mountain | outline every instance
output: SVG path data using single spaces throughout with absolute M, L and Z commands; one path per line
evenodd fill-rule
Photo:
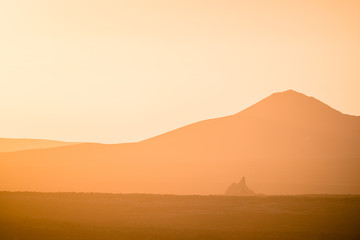
M 246 183 L 245 177 L 241 177 L 243 178 L 237 183 L 233 183 L 229 186 L 225 192 L 225 195 L 236 196 L 251 196 L 256 194 L 250 189 L 249 189 Z
M 65 142 L 51 140 L 33 139 L 6 138 L 0 138 L 0 152 L 9 152 L 25 150 L 32 149 L 36 149 L 49 148 L 63 146 L 75 144 L 77 143 Z
M 88 143 L 44 149 L 7 153 L 0 153 L 0 190 L 52 191 L 130 192 L 186 194 L 221 194 L 230 181 L 240 175 L 245 175 L 252 179 L 252 187 L 259 192 L 266 194 L 347 193 L 360 194 L 360 117 L 343 114 L 312 97 L 291 90 L 273 94 L 239 113 L 225 117 L 201 121 L 137 143 L 115 144 L 109 145 Z

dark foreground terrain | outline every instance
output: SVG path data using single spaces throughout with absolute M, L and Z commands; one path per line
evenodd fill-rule
M 184 196 L 129 194 L 68 193 L 40 193 L 0 192 L 0 239 L 111 239 L 211 239 L 331 239 L 360 239 L 360 196 L 268 196 L 246 197 L 206 196 Z

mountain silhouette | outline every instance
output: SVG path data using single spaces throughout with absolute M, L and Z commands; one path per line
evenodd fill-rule
M 245 177 L 241 177 L 243 178 L 237 183 L 233 183 L 229 186 L 225 192 L 225 195 L 238 196 L 248 196 L 255 195 L 255 193 L 251 190 L 250 190 L 246 184 L 246 182 Z
M 189 194 L 213 194 L 222 193 L 225 186 L 239 175 L 245 175 L 252 180 L 252 187 L 263 194 L 345 193 L 360 194 L 360 117 L 343 114 L 316 99 L 294 91 L 290 90 L 285 92 L 275 93 L 246 109 L 234 115 L 198 122 L 137 143 L 115 144 L 102 144 L 88 143 L 44 149 L 7 153 L 0 153 L 0 190 L 55 191 L 129 192 Z

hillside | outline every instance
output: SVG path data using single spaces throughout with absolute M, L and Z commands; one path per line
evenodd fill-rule
M 81 144 L 48 149 L 34 150 L 0 154 L 0 190 L 122 192 L 164 193 L 185 194 L 222 194 L 231 182 L 239 180 L 241 176 L 245 176 L 251 181 L 252 189 L 258 193 L 273 194 L 335 193 L 343 194 L 360 192 L 360 117 L 343 114 L 315 99 L 294 91 L 288 91 L 274 94 L 240 112 L 230 116 L 198 122 L 138 143 L 105 145 L 101 144 Z

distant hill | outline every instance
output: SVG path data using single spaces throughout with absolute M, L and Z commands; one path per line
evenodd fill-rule
M 263 194 L 320 194 L 325 193 L 360 194 L 360 121 L 360 117 L 343 114 L 312 97 L 291 90 L 273 94 L 250 107 L 234 115 L 198 122 L 137 143 L 105 145 L 101 144 L 82 144 L 46 149 L 0 154 L 0 190 L 59 191 L 130 192 L 190 194 L 222 194 L 224 190 L 233 180 L 245 175 L 251 180 L 253 189 Z
M 31 139 L 7 138 L 0 138 L 0 152 L 9 152 L 25 150 L 34 149 L 50 148 L 75 144 L 77 143 L 75 143 L 58 141 L 51 140 L 33 139 Z

